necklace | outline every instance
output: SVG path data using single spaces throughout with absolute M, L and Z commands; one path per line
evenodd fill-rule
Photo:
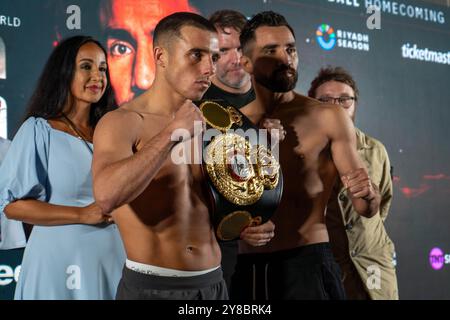
M 62 115 L 65 121 L 68 126 L 79 139 L 83 141 L 91 153 L 92 155 L 93 151 L 90 145 L 88 144 L 87 139 L 76 127 L 74 123 L 64 114 L 66 113 L 62 113 Z

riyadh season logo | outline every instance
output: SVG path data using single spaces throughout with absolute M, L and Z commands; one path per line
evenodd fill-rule
M 444 253 L 440 248 L 436 247 L 432 249 L 431 250 L 429 254 L 429 262 L 431 266 L 434 270 L 439 270 L 443 268 L 445 264 L 450 264 L 450 254 L 444 254 Z
M 360 32 L 356 32 L 348 30 L 338 29 L 335 30 L 330 24 L 322 23 L 316 30 L 316 38 L 317 42 L 322 49 L 329 51 L 336 47 L 353 50 L 360 51 L 364 51 L 368 52 L 370 49 L 370 42 L 369 35 Z
M 333 49 L 336 43 L 336 35 L 332 27 L 327 24 L 322 24 L 317 28 L 316 33 L 316 38 L 320 46 L 325 50 L 329 50 Z

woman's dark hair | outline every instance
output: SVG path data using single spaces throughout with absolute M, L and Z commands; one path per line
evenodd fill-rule
M 104 53 L 106 58 L 107 54 L 103 46 L 96 40 L 89 36 L 83 36 L 79 35 L 65 39 L 54 49 L 49 58 L 39 79 L 35 90 L 28 105 L 25 120 L 31 117 L 41 117 L 45 119 L 52 119 L 60 117 L 71 93 L 71 85 L 74 77 L 76 66 L 76 57 L 80 48 L 85 44 L 91 42 L 96 44 Z M 106 72 L 107 84 L 104 94 L 99 101 L 91 105 L 89 123 L 94 128 L 102 116 L 116 107 L 113 91 L 110 82 L 110 77 L 108 69 Z

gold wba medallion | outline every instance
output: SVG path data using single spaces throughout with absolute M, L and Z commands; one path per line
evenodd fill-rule
M 214 208 L 212 217 L 217 237 L 222 240 L 231 240 L 239 238 L 240 234 L 245 227 L 258 225 L 267 221 L 274 212 L 281 198 L 282 185 L 280 183 L 281 172 L 279 163 L 266 147 L 259 145 L 256 141 L 252 144 L 247 137 L 237 134 L 232 128 L 257 130 L 246 117 L 233 107 L 225 107 L 213 101 L 202 102 L 199 107 L 207 124 L 218 131 L 208 144 L 204 142 L 204 168 L 208 176 L 211 194 L 214 201 Z
M 211 180 L 220 193 L 229 201 L 237 205 L 245 206 L 253 204 L 260 199 L 265 189 L 272 189 L 278 184 L 279 165 L 275 158 L 271 156 L 269 151 L 265 148 L 261 146 L 253 146 L 243 137 L 233 133 L 226 133 L 215 137 L 211 143 L 207 146 L 205 158 L 206 166 L 206 170 Z

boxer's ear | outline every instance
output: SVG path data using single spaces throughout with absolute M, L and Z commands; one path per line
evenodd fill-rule
M 253 73 L 253 64 L 251 60 L 248 56 L 243 55 L 240 59 L 240 63 L 245 71 L 250 74 L 252 75 Z
M 161 67 L 164 68 L 166 67 L 167 63 L 167 50 L 159 46 L 156 46 L 153 51 L 153 53 L 156 65 Z

